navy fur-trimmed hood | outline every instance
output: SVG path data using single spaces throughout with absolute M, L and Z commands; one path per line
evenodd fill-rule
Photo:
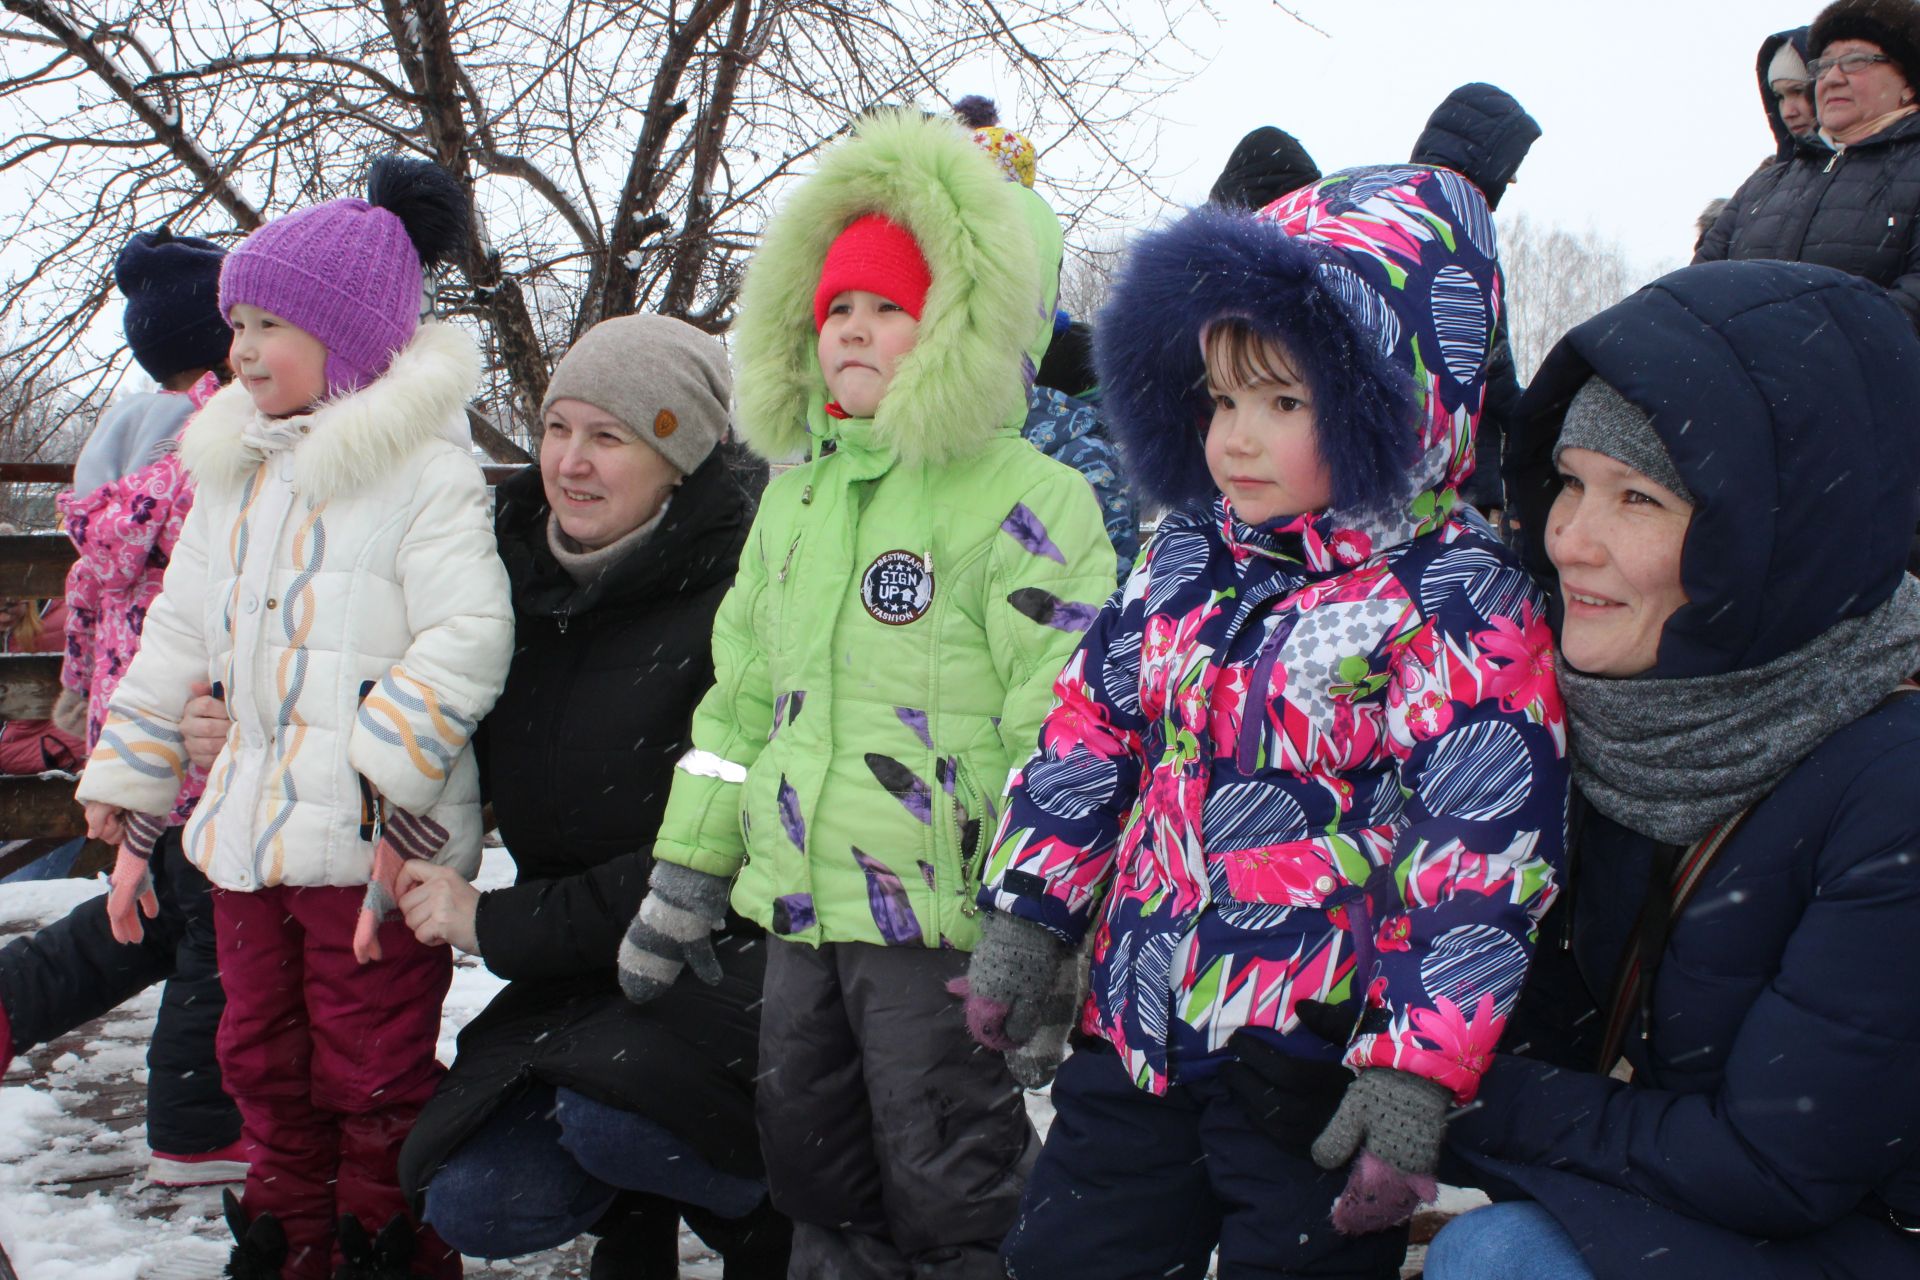
M 1484 399 L 1490 340 L 1500 292 L 1492 217 L 1477 188 L 1453 171 L 1400 164 L 1343 171 L 1283 198 L 1256 215 L 1205 207 L 1136 243 L 1095 332 L 1104 410 L 1139 488 L 1169 507 L 1210 502 L 1216 494 L 1204 457 L 1204 428 L 1210 413 L 1199 334 L 1215 319 L 1238 317 L 1285 346 L 1307 381 L 1315 411 L 1317 440 L 1332 480 L 1333 502 L 1315 521 L 1323 535 L 1341 529 L 1361 536 L 1347 541 L 1378 550 L 1434 530 L 1449 518 L 1473 461 L 1473 435 Z
M 1211 500 L 1215 490 L 1203 453 L 1204 432 L 1212 411 L 1200 336 L 1216 319 L 1238 318 L 1285 344 L 1312 392 L 1319 448 L 1330 469 L 1335 508 L 1378 507 L 1401 492 L 1415 453 L 1413 381 L 1360 325 L 1323 277 L 1322 268 L 1337 264 L 1326 248 L 1287 235 L 1276 224 L 1248 213 L 1210 205 L 1139 241 L 1124 264 L 1094 333 L 1103 407 L 1128 458 L 1130 476 L 1154 499 L 1172 507 Z

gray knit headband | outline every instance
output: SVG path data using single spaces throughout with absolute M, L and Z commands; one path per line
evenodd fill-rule
M 1691 505 L 1697 505 L 1647 415 L 1596 375 L 1589 378 L 1570 400 L 1553 454 L 1556 466 L 1566 448 L 1587 448 L 1627 465 L 1660 484 Z

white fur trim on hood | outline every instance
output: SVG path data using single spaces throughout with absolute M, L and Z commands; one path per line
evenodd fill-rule
M 303 418 L 311 433 L 294 451 L 294 485 L 313 499 L 324 500 L 362 489 L 383 475 L 422 445 L 441 438 L 468 449 L 472 443 L 464 409 L 479 383 L 481 357 L 472 339 L 463 329 L 448 323 L 428 320 L 380 377 L 357 392 L 322 403 Z M 243 436 L 258 414 L 245 387 L 237 381 L 221 390 L 192 420 L 181 437 L 180 458 L 199 484 L 219 491 L 240 486 L 262 458 L 246 445 Z

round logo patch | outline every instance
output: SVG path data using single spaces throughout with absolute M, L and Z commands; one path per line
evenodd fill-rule
M 861 585 L 862 602 L 871 616 L 883 623 L 896 626 L 910 623 L 925 615 L 935 592 L 933 578 L 921 558 L 905 550 L 892 550 L 879 555 L 864 573 Z
M 671 409 L 663 408 L 657 413 L 653 429 L 657 438 L 665 438 L 670 436 L 677 430 L 678 424 L 677 417 Z

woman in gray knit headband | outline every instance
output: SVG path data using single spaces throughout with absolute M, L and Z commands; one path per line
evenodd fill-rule
M 1920 1274 L 1920 1100 L 1911 1084 L 1920 1049 L 1920 698 L 1901 697 L 1920 664 L 1920 584 L 1903 572 L 1920 493 L 1920 345 L 1898 307 L 1876 287 L 1819 267 L 1746 261 L 1708 264 L 1669 275 L 1569 333 L 1549 357 L 1521 406 L 1507 471 L 1535 566 L 1557 583 L 1559 663 L 1576 782 L 1567 871 L 1528 985 L 1473 1110 L 1449 1126 L 1454 1179 L 1489 1187 L 1503 1203 L 1462 1217 L 1439 1235 L 1425 1263 L 1428 1280 L 1771 1277 L 1775 1280 Z

